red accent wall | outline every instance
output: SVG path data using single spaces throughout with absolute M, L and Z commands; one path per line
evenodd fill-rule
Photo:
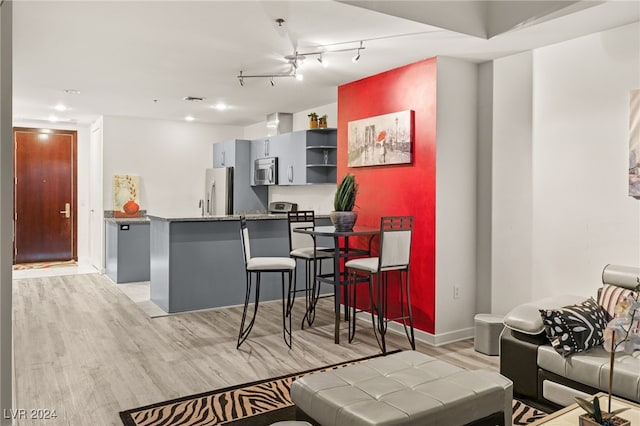
M 359 185 L 359 193 L 357 198 L 358 224 L 379 226 L 381 216 L 398 215 L 414 215 L 414 222 L 410 276 L 413 313 L 415 328 L 431 333 L 435 331 L 435 239 L 436 219 L 435 215 L 436 165 L 436 85 L 437 73 L 436 58 L 431 58 L 352 82 L 338 87 L 338 183 L 346 173 L 354 174 Z M 348 122 L 360 119 L 405 110 L 414 110 L 414 127 L 413 162 L 409 165 L 372 166 L 347 168 L 347 144 Z M 358 298 L 364 292 L 359 291 Z

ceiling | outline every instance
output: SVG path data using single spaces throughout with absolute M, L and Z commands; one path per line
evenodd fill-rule
M 268 113 L 300 111 L 336 101 L 338 85 L 436 55 L 445 55 L 481 62 L 638 21 L 640 17 L 640 0 L 603 2 L 585 1 L 285 1 L 23 1 L 13 2 L 13 96 L 15 121 L 31 120 L 46 123 L 54 116 L 63 123 L 90 123 L 101 115 L 110 115 L 182 120 L 189 114 L 198 122 L 243 126 L 263 121 Z M 283 57 L 291 54 L 358 47 L 361 40 L 365 48 L 357 64 L 351 61 L 355 51 L 327 53 L 322 58 L 330 64 L 325 69 L 311 56 L 298 69 L 305 79 L 276 78 L 272 87 L 270 79 L 249 78 L 241 88 L 237 76 L 241 70 L 245 74 L 289 73 L 292 67 Z M 189 102 L 182 99 L 187 96 L 204 97 L 203 102 Z M 220 102 L 229 106 L 223 112 L 213 107 Z M 67 106 L 67 111 L 54 110 L 59 103 Z M 64 89 L 76 89 L 80 94 L 66 93 Z M 280 27 L 276 22 L 277 17 L 286 20 Z

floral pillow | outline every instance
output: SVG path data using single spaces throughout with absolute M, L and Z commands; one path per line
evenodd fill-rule
M 556 351 L 565 357 L 571 354 L 586 351 L 603 343 L 604 339 L 604 331 L 607 325 L 607 314 L 603 309 L 594 299 L 591 298 L 581 303 L 556 309 L 545 309 L 540 311 L 548 339 Z

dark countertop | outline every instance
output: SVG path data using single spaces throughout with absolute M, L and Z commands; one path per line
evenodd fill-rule
M 105 222 L 107 222 L 119 224 L 141 224 L 150 223 L 150 221 L 148 217 L 131 218 L 120 218 L 110 217 L 108 218 L 104 218 Z
M 159 215 L 149 214 L 148 217 L 152 219 L 173 222 L 191 222 L 214 221 L 236 221 L 240 220 L 240 215 L 228 215 L 206 216 L 184 217 L 169 215 Z M 287 219 L 287 213 L 248 213 L 244 215 L 246 219 L 250 221 L 255 220 L 272 220 Z M 317 214 L 315 218 L 328 218 L 329 214 Z

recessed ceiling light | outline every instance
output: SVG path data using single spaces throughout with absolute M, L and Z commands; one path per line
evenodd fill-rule
M 296 73 L 295 77 L 297 81 L 302 81 L 304 78 L 303 74 Z
M 60 103 L 60 104 L 55 105 L 54 108 L 57 112 L 58 111 L 62 112 L 67 110 L 67 107 L 63 104 Z
M 81 91 L 76 89 L 65 89 L 64 92 L 68 94 L 72 94 L 76 95 L 81 93 Z
M 220 111 L 222 111 L 227 109 L 227 105 L 226 104 L 222 102 L 218 102 L 214 107 L 216 109 Z
M 55 122 L 59 121 L 58 117 L 52 114 L 48 117 L 48 121 L 52 122 L 56 123 Z
M 185 117 L 185 120 L 190 122 L 195 120 L 195 118 L 193 116 L 189 115 Z

